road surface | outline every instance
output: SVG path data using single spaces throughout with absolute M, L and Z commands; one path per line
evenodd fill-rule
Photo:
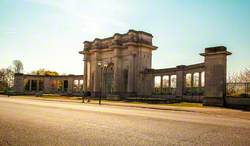
M 119 146 L 126 145 L 130 146 L 135 145 L 188 145 L 250 145 L 250 120 L 201 113 L 180 111 L 163 110 L 159 110 L 140 108 L 98 105 L 94 104 L 85 104 L 65 102 L 24 99 L 0 97 L 0 146 L 15 145 L 21 146 L 36 145 L 54 145 L 63 146 L 92 145 L 114 145 Z

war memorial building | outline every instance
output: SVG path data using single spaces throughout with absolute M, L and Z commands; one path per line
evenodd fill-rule
M 92 96 L 101 96 L 109 98 L 124 98 L 133 96 L 140 97 L 147 97 L 180 98 L 192 101 L 200 101 L 208 105 L 222 105 L 225 99 L 226 93 L 227 56 L 231 54 L 224 46 L 205 48 L 204 52 L 200 54 L 204 58 L 204 62 L 191 65 L 180 65 L 173 68 L 155 69 L 152 68 L 152 51 L 157 50 L 157 47 L 152 44 L 153 35 L 142 31 L 130 30 L 124 34 L 115 33 L 112 37 L 101 39 L 96 38 L 94 41 L 85 41 L 83 51 L 78 52 L 83 55 L 84 66 L 83 85 L 81 89 L 83 92 L 90 91 Z M 20 74 L 15 76 L 15 89 L 18 94 L 24 92 L 24 83 L 27 78 L 31 80 L 38 77 Z M 60 90 L 69 93 L 73 93 L 74 81 L 74 76 L 72 76 L 67 83 L 67 88 Z M 37 83 L 41 86 L 49 92 L 52 91 L 47 88 L 51 83 L 48 82 L 47 84 Z M 61 81 L 65 81 L 63 78 Z

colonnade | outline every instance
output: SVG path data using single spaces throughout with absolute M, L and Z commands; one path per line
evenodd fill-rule
M 176 95 L 176 91 L 180 91 L 179 96 L 185 94 L 189 89 L 196 88 L 203 88 L 205 85 L 205 73 L 204 71 L 194 72 L 189 72 L 177 71 L 177 73 L 175 74 L 164 74 L 154 75 L 154 94 L 167 94 Z

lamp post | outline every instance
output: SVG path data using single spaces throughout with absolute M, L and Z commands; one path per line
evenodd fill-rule
M 100 90 L 99 101 L 99 105 L 101 105 L 102 93 L 102 88 L 103 80 L 102 82 L 103 78 L 103 71 L 106 67 L 107 69 L 108 64 L 106 62 L 98 61 L 97 65 L 100 67 L 100 75 L 101 73 L 100 78 L 101 78 L 100 83 Z

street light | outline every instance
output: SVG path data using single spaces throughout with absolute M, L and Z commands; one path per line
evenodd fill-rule
M 106 62 L 98 61 L 97 64 L 100 68 L 101 69 L 101 73 L 100 78 L 101 76 L 100 87 L 100 92 L 99 101 L 99 105 L 101 105 L 102 93 L 102 82 L 103 78 L 102 75 L 103 77 L 103 72 L 104 68 L 107 68 L 108 64 Z

